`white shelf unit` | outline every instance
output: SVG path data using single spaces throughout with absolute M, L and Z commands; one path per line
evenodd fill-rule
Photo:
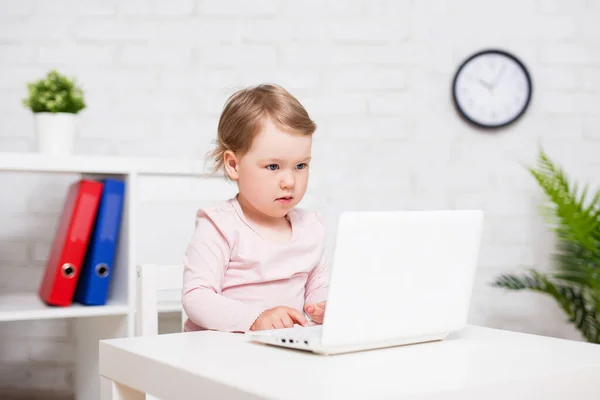
M 0 293 L 0 322 L 7 323 L 14 321 L 69 318 L 73 321 L 76 344 L 75 369 L 75 400 L 91 400 L 100 399 L 100 380 L 97 363 L 98 357 L 98 341 L 107 338 L 125 337 L 135 335 L 135 268 L 138 261 L 135 250 L 137 237 L 136 227 L 137 209 L 140 200 L 138 194 L 138 179 L 143 176 L 210 177 L 202 172 L 202 163 L 190 160 L 91 156 L 78 155 L 68 156 L 51 156 L 34 153 L 0 153 L 0 172 L 68 173 L 90 178 L 110 177 L 123 180 L 126 185 L 125 200 L 117 253 L 112 275 L 108 303 L 104 306 L 86 306 L 75 303 L 68 307 L 51 307 L 44 304 L 36 293 Z M 170 300 L 159 306 L 160 312 L 174 312 L 180 310 L 180 305 Z

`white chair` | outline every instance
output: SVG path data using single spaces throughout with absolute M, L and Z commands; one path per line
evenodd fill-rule
M 158 334 L 158 325 L 159 313 L 158 298 L 159 292 L 166 291 L 178 291 L 181 293 L 183 286 L 183 264 L 168 265 L 143 264 L 137 266 L 136 305 L 136 335 L 141 336 L 149 336 Z M 187 317 L 180 301 L 178 305 L 181 310 L 181 327 L 183 332 L 183 325 Z
M 158 296 L 160 292 L 173 291 L 177 291 L 181 294 L 183 286 L 183 265 L 167 265 L 143 264 L 136 267 L 137 278 L 136 285 L 136 336 L 146 336 L 159 335 L 158 325 L 159 313 Z M 182 331 L 186 319 L 186 315 L 180 301 L 179 305 L 181 308 L 181 327 Z M 148 394 L 145 397 L 146 400 L 161 400 Z

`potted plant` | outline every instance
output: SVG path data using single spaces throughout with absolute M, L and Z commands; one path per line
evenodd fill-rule
M 75 80 L 64 76 L 55 70 L 51 70 L 45 78 L 28 84 L 28 95 L 22 103 L 34 113 L 38 146 L 38 150 L 43 153 L 57 155 L 68 154 L 72 152 L 76 128 L 76 114 L 86 107 L 82 90 L 76 86 Z
M 531 269 L 525 274 L 501 274 L 492 282 L 492 286 L 513 290 L 530 290 L 551 296 L 566 315 L 569 322 L 577 328 L 585 340 L 594 343 L 600 343 L 600 191 L 595 192 L 593 196 L 588 196 L 589 184 L 580 189 L 576 182 L 571 182 L 561 167 L 554 164 L 542 150 L 540 150 L 537 169 L 532 168 L 528 169 L 549 199 L 548 204 L 542 205 L 543 213 L 556 236 L 557 241 L 554 271 L 545 273 Z

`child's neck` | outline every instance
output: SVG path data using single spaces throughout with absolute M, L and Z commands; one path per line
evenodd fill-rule
M 251 205 L 251 203 L 246 200 L 242 194 L 238 194 L 237 199 L 243 212 L 245 217 L 254 223 L 266 227 L 280 227 L 287 224 L 287 220 L 286 216 L 280 217 L 272 217 L 264 214 Z
M 240 194 L 238 194 L 237 199 L 245 218 L 254 226 L 255 231 L 266 240 L 276 242 L 286 242 L 291 239 L 292 230 L 291 223 L 286 216 L 280 217 L 272 217 L 264 214 L 257 210 Z

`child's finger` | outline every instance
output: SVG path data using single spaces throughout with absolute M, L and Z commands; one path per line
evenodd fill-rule
M 273 329 L 280 329 L 284 328 L 284 325 L 282 321 L 280 320 L 273 320 L 272 326 L 273 324 Z
M 309 304 L 305 306 L 305 310 L 307 314 L 312 317 L 313 316 L 320 316 L 324 314 L 324 304 L 322 303 L 318 303 L 316 304 Z
M 291 328 L 294 326 L 294 322 L 290 316 L 286 314 L 281 319 L 282 324 L 287 328 Z
M 305 326 L 309 323 L 308 322 L 306 318 L 300 311 L 291 308 L 289 309 L 288 310 L 288 314 L 292 319 L 293 320 L 300 324 L 300 325 Z
M 316 316 L 322 316 L 324 313 L 324 308 L 322 304 L 318 304 L 316 308 L 315 306 L 312 314 Z

